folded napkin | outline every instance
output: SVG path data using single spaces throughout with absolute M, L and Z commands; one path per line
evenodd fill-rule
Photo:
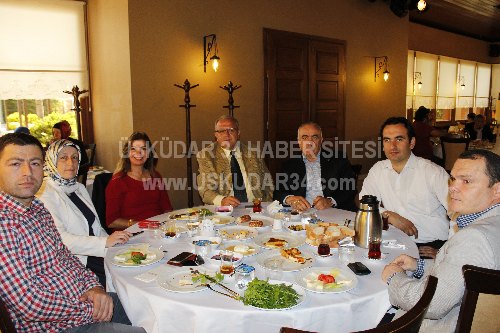
M 280 204 L 279 201 L 275 200 L 267 206 L 267 211 L 270 216 L 272 216 L 277 213 L 282 209 L 283 209 L 283 205 Z
M 138 227 L 141 228 L 145 229 L 149 228 L 150 225 L 154 227 L 158 227 L 160 226 L 160 222 L 156 221 L 147 220 L 143 220 L 138 222 Z
M 406 249 L 406 247 L 404 244 L 396 242 L 398 241 L 396 240 L 383 240 L 381 245 L 387 248 L 398 249 Z
M 155 281 L 158 278 L 159 274 L 153 270 L 151 270 L 146 272 L 145 272 L 138 275 L 134 277 L 136 279 L 143 282 L 147 283 Z

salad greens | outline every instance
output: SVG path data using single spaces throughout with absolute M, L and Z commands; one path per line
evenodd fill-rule
M 148 256 L 140 252 L 131 252 L 131 255 L 130 260 L 135 264 L 141 264 L 142 260 L 145 260 L 147 257 Z
M 256 278 L 250 282 L 242 298 L 243 303 L 246 305 L 251 305 L 259 308 L 270 309 L 278 309 L 287 308 L 298 304 L 299 297 L 300 297 L 296 290 L 290 285 L 286 285 L 285 283 L 277 284 L 271 284 L 266 280 L 260 280 Z
M 206 284 L 210 282 L 216 283 L 221 282 L 224 278 L 224 276 L 219 272 L 216 273 L 215 276 L 211 276 L 207 274 L 199 272 L 200 271 L 194 270 L 192 272 L 192 281 L 195 282 L 199 282 L 202 284 Z

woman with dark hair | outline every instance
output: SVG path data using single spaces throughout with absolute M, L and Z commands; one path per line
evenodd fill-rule
M 433 121 L 433 115 L 430 109 L 429 109 L 421 105 L 417 111 L 416 111 L 414 119 L 413 126 L 415 133 L 415 145 L 413 149 L 413 153 L 417 156 L 425 158 L 439 164 L 439 160 L 433 153 L 433 145 L 429 137 L 439 137 L 445 134 L 444 131 L 439 130 L 435 128 L 431 125 Z
M 471 140 L 487 140 L 491 142 L 495 141 L 495 136 L 492 132 L 489 124 L 486 124 L 486 120 L 484 116 L 480 114 L 475 116 L 473 123 L 466 124 L 465 129 L 469 136 Z
M 53 139 L 50 143 L 63 139 L 69 140 L 79 147 L 81 156 L 78 172 L 78 176 L 79 176 L 87 172 L 90 166 L 88 157 L 86 152 L 84 143 L 77 139 L 70 137 L 71 133 L 71 126 L 68 121 L 64 120 L 53 125 L 52 131 L 53 135 Z
M 172 210 L 171 204 L 161 176 L 155 169 L 156 161 L 152 144 L 147 134 L 143 132 L 134 132 L 129 138 L 127 144 L 123 148 L 121 158 L 111 180 L 106 188 L 106 223 L 109 228 L 121 230 L 126 228 L 137 222 Z
M 99 219 L 86 187 L 76 181 L 80 154 L 79 147 L 70 141 L 65 139 L 53 142 L 46 152 L 44 169 L 46 176 L 42 186 L 37 195 L 51 214 L 64 243 L 79 260 L 97 275 L 102 285 L 106 285 L 103 256 L 104 258 L 107 248 L 127 242 L 131 234 L 126 231 L 117 231 L 108 236 L 101 226 Z

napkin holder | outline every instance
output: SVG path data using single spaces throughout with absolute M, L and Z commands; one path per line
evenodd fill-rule
M 182 252 L 168 261 L 167 264 L 180 267 L 185 266 L 196 266 L 204 264 L 204 260 L 200 257 L 193 253 L 189 252 Z

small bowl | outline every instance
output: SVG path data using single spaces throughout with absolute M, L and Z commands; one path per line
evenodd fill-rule
M 214 251 L 210 257 L 210 262 L 215 265 L 219 266 L 220 264 L 220 259 L 214 259 L 214 257 L 219 255 L 220 254 L 220 250 L 216 250 L 218 251 Z M 243 257 L 241 254 L 234 252 L 233 261 L 233 265 L 234 267 L 238 266 L 241 262 Z
M 300 235 L 305 235 L 306 233 L 306 231 L 305 224 L 300 222 L 286 222 L 284 225 L 285 229 L 293 234 Z M 303 229 L 299 231 L 297 230 L 293 230 L 289 228 L 291 226 L 301 226 Z
M 195 236 L 191 238 L 193 244 L 193 246 L 195 242 L 201 240 L 209 240 L 211 243 L 210 247 L 210 251 L 213 252 L 217 249 L 222 242 L 222 238 L 217 236 Z
M 231 206 L 217 206 L 215 209 L 215 214 L 218 215 L 227 216 L 231 216 L 234 208 Z

